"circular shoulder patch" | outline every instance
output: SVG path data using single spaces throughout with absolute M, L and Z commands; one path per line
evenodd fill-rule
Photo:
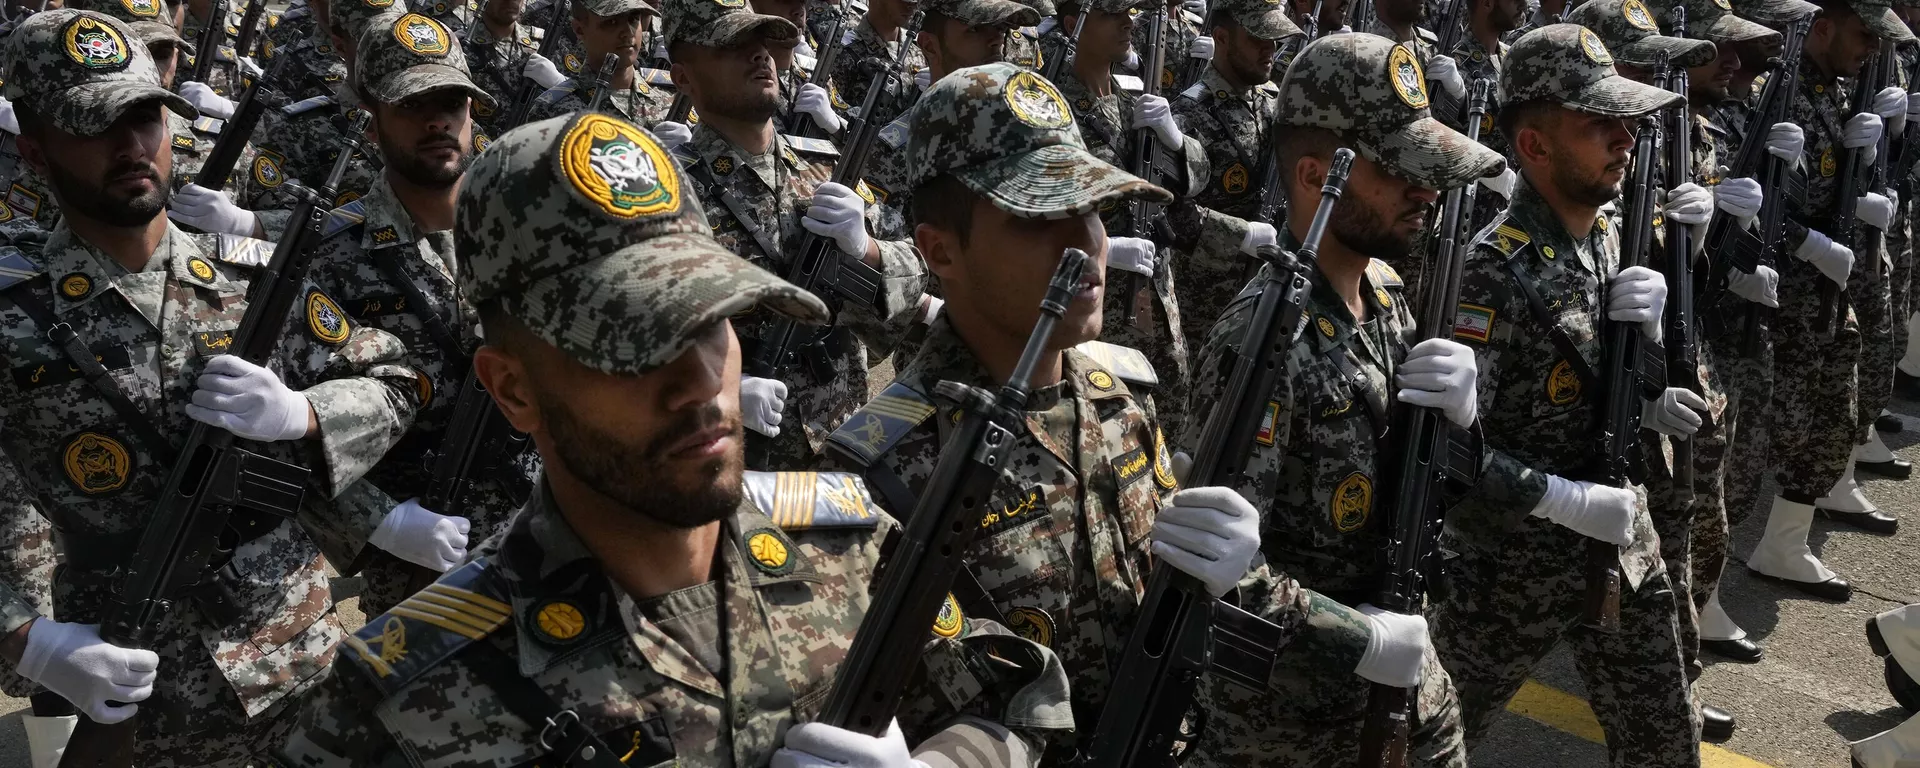
M 200 280 L 207 281 L 214 279 L 215 272 L 212 266 L 204 260 L 197 257 L 189 259 L 187 263 L 189 273 Z
M 77 16 L 64 28 L 62 36 L 65 53 L 72 61 L 91 69 L 117 69 L 125 66 L 129 59 L 129 49 L 125 39 L 119 31 L 110 25 L 85 16 Z
M 1022 70 L 1008 81 L 1004 90 L 1005 100 L 1017 119 L 1030 126 L 1045 129 L 1063 128 L 1072 124 L 1071 112 L 1067 107 L 1063 98 L 1053 85 L 1029 71 Z
M 1582 27 L 1580 33 L 1580 45 L 1583 52 L 1591 61 L 1597 64 L 1608 65 L 1613 65 L 1613 58 L 1601 40 L 1594 33 Z
M 476 153 L 483 151 L 492 144 L 492 139 L 485 134 L 476 132 L 474 135 L 474 149 Z
M 1096 370 L 1088 373 L 1087 377 L 1088 383 L 1100 390 L 1111 390 L 1114 386 L 1114 381 L 1111 375 L 1104 371 Z
M 678 170 L 664 148 L 638 127 L 605 114 L 593 113 L 579 118 L 561 139 L 559 163 L 574 191 L 585 201 L 609 215 L 623 220 L 658 214 L 676 214 L 680 207 Z
M 1412 51 L 1403 45 L 1395 45 L 1389 56 L 1389 68 L 1388 75 L 1396 93 L 1407 106 L 1416 109 L 1423 109 L 1429 106 L 1430 101 L 1425 89 L 1425 80 L 1424 73 Z
M 1333 338 L 1336 334 L 1336 329 L 1332 322 L 1323 316 L 1316 317 L 1316 324 L 1318 328 L 1323 334 L 1329 338 Z
M 1154 462 L 1153 466 L 1155 482 L 1167 491 L 1175 488 L 1177 484 L 1171 459 L 1171 454 L 1166 448 L 1163 433 L 1157 425 L 1154 430 Z
M 407 50 L 422 56 L 438 57 L 446 55 L 450 49 L 451 35 L 441 23 L 427 16 L 413 13 L 408 13 L 397 22 L 392 29 L 394 36 Z
M 1363 528 L 1370 516 L 1373 490 L 1371 480 L 1364 473 L 1354 472 L 1343 479 L 1335 489 L 1330 500 L 1330 513 L 1333 526 L 1338 532 L 1349 533 Z
M 90 280 L 85 274 L 75 272 L 61 278 L 59 282 L 59 292 L 64 297 L 75 300 L 83 298 L 91 293 L 92 287 Z
M 329 345 L 336 345 L 345 341 L 350 334 L 350 327 L 345 314 L 334 301 L 315 289 L 308 294 L 306 302 L 306 315 L 311 333 L 315 339 Z
M 101 495 L 115 492 L 125 487 L 131 476 L 132 466 L 132 455 L 124 444 L 113 436 L 97 432 L 83 431 L 72 437 L 62 451 L 62 465 L 65 475 L 77 490 L 89 495 Z
M 1249 184 L 1249 173 L 1243 164 L 1236 162 L 1223 172 L 1221 179 L 1222 189 L 1229 194 L 1238 194 L 1245 191 Z
M 361 0 L 363 5 L 370 8 L 387 8 L 393 6 L 393 0 Z
M 783 575 L 792 571 L 794 566 L 789 549 L 780 535 L 769 529 L 764 529 L 751 533 L 747 539 L 748 555 L 762 571 L 774 575 Z
M 560 600 L 553 600 L 542 605 L 535 611 L 534 624 L 544 639 L 556 642 L 565 643 L 578 638 L 585 632 L 587 621 L 579 608 L 568 602 Z
M 1006 626 L 1016 634 L 1039 645 L 1050 647 L 1054 634 L 1054 623 L 1047 611 L 1034 607 L 1022 606 L 1011 609 L 1006 615 Z
M 137 18 L 147 19 L 158 17 L 160 10 L 156 0 L 119 0 L 120 5 L 131 15 Z
M 1629 24 L 1637 28 L 1658 33 L 1658 26 L 1646 6 L 1639 0 L 1624 0 L 1622 7 L 1622 12 Z
M 1581 386 L 1580 381 L 1569 362 L 1563 359 L 1556 363 L 1548 374 L 1545 393 L 1550 404 L 1557 405 L 1567 405 L 1572 403 L 1579 397 Z
M 937 636 L 950 639 L 960 636 L 964 623 L 964 616 L 956 598 L 950 592 L 943 602 L 933 624 L 933 631 Z
M 256 157 L 251 169 L 254 180 L 264 188 L 275 188 L 286 182 L 284 171 L 278 158 L 268 153 L 263 152 Z

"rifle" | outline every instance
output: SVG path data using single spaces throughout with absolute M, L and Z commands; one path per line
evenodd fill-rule
M 615 53 L 607 53 L 603 58 L 602 64 L 595 74 L 594 78 L 591 83 L 593 96 L 586 110 L 589 113 L 598 112 L 606 100 L 608 93 L 611 89 L 610 82 L 619 63 L 620 57 Z
M 829 33 L 829 39 L 816 59 L 812 74 L 800 73 L 799 84 L 804 85 L 817 80 L 831 82 L 832 68 L 837 65 L 837 60 L 844 49 L 846 14 L 837 14 Z M 789 105 L 782 125 L 793 127 L 797 125 L 798 115 L 793 104 Z M 818 128 L 817 124 L 811 124 L 814 128 Z M 798 93 L 796 86 L 796 102 Z
M 1839 164 L 1832 217 L 1834 232 L 1830 233 L 1833 242 L 1858 251 L 1855 236 L 1858 230 L 1858 189 L 1871 181 L 1861 176 L 1871 172 L 1872 164 L 1864 162 L 1867 147 L 1846 149 Z M 1823 332 L 1830 331 L 1836 336 L 1841 334 L 1846 303 L 1846 285 L 1825 279 L 1824 274 L 1821 279 L 1821 303 L 1816 330 Z M 1884 56 L 1876 56 L 1868 61 L 1851 94 L 1856 113 L 1868 111 L 1873 97 L 1883 87 L 1886 74 Z
M 1447 0 L 1447 4 L 1442 14 L 1437 33 L 1438 40 L 1436 50 L 1441 54 L 1451 56 L 1467 33 L 1466 20 L 1461 14 L 1471 6 L 1467 0 Z
M 469 371 L 462 385 L 451 417 L 439 443 L 429 456 L 432 468 L 430 480 L 419 501 L 420 505 L 441 515 L 467 517 L 476 478 L 487 472 L 505 469 L 497 464 L 501 457 L 519 455 L 525 448 L 528 436 L 511 430 L 469 362 Z M 407 564 L 413 591 L 419 591 L 442 575 L 419 565 Z M 503 435 L 506 442 L 503 450 L 486 452 L 496 435 Z
M 1091 738 L 1085 741 L 1086 765 L 1104 768 L 1171 768 L 1178 763 L 1171 746 L 1178 739 L 1186 738 L 1189 751 L 1205 724 L 1202 716 L 1193 735 L 1178 732 L 1202 675 L 1207 673 L 1252 690 L 1265 690 L 1280 637 L 1279 627 L 1211 596 L 1196 579 L 1166 564 L 1154 568 L 1125 650 L 1114 670 L 1106 703 Z M 1203 485 L 1235 487 L 1248 483 L 1245 464 L 1287 352 L 1303 330 L 1311 284 L 1307 276 L 1336 202 L 1343 191 L 1355 154 L 1343 147 L 1334 153 L 1317 211 L 1301 246 L 1292 254 L 1268 244 L 1258 251 L 1269 264 L 1263 272 L 1260 296 L 1221 393 L 1205 425 L 1189 475 Z
M 1211 63 L 1211 59 L 1192 56 L 1190 50 L 1190 54 L 1182 64 L 1180 71 L 1176 75 L 1173 87 L 1175 94 L 1183 91 L 1199 80 L 1207 67 Z M 1172 13 L 1184 13 L 1183 9 Z
M 228 12 L 227 0 L 209 0 L 208 15 L 206 22 L 196 43 L 197 48 L 190 80 L 207 83 L 216 62 L 221 41 L 225 38 L 226 19 Z
M 1476 476 L 1477 453 L 1455 450 L 1454 430 L 1440 410 L 1401 402 L 1395 405 L 1389 434 L 1401 436 L 1387 501 L 1385 566 L 1379 591 L 1373 597 L 1374 606 L 1405 615 L 1421 613 L 1444 519 L 1443 483 L 1450 479 L 1465 485 Z M 1447 193 L 1432 257 L 1433 279 L 1425 281 L 1420 305 L 1419 339 L 1452 339 L 1464 261 L 1462 249 L 1469 236 L 1478 183 L 1470 182 Z M 1360 767 L 1365 768 L 1402 768 L 1406 767 L 1411 690 L 1375 683 L 1370 686 L 1367 715 L 1362 727 Z M 1466 136 L 1478 142 L 1482 116 L 1488 112 L 1492 81 L 1481 77 L 1472 84 Z
M 1049 282 L 1036 323 L 1007 382 L 996 393 L 952 381 L 940 381 L 935 392 L 943 399 L 961 404 L 965 415 L 942 449 L 940 459 L 892 551 L 820 715 L 820 721 L 875 737 L 886 733 L 908 682 L 913 678 L 928 627 L 934 624 L 987 511 L 983 503 L 998 480 L 1006 452 L 1023 424 L 1032 372 L 1046 354 L 1055 323 L 1064 315 L 1089 256 L 1079 249 L 1067 248 Z
M 267 0 L 251 0 L 244 13 L 234 45 L 237 67 L 239 57 L 250 55 L 261 21 L 261 17 L 265 13 Z
M 1727 254 L 1726 264 L 1752 274 L 1760 266 L 1773 266 L 1789 203 L 1804 194 L 1804 178 L 1796 186 L 1792 162 L 1775 157 L 1765 150 L 1767 132 L 1773 124 L 1786 121 L 1790 103 L 1797 88 L 1799 55 L 1811 22 L 1805 17 L 1790 25 L 1784 34 L 1783 55 L 1768 62 L 1771 72 L 1760 96 L 1747 113 L 1748 133 L 1725 176 L 1732 178 L 1755 178 L 1766 191 L 1758 218 L 1757 232 L 1748 229 L 1730 214 L 1717 210 L 1709 223 L 1705 251 L 1710 254 Z M 1756 303 L 1747 303 L 1742 309 L 1741 355 L 1751 359 L 1760 353 L 1760 341 L 1768 334 L 1767 325 L 1772 309 Z M 1799 186 L 1799 196 L 1787 190 Z
M 166 614 L 207 577 L 215 554 L 230 554 L 221 543 L 236 505 L 284 519 L 298 513 L 308 469 L 280 462 L 238 446 L 233 433 L 193 421 L 134 553 L 116 573 L 118 584 L 101 611 L 100 638 L 121 648 L 147 648 Z M 255 364 L 266 364 L 279 343 L 290 311 L 305 293 L 306 277 L 334 191 L 342 180 L 369 115 L 359 111 L 322 188 L 304 193 L 293 209 L 293 222 L 266 265 L 255 270 L 249 286 L 247 311 L 233 338 L 230 353 Z M 107 726 L 82 716 L 60 763 L 63 768 L 130 768 L 139 717 Z M 198 601 L 203 613 L 230 613 L 239 610 L 230 591 Z
M 693 109 L 690 99 L 684 92 L 676 92 L 663 121 L 679 123 L 685 125 L 692 113 Z
M 1077 44 L 1083 30 L 1087 12 L 1084 8 L 1081 13 L 1076 14 L 1071 33 L 1055 30 L 1052 36 L 1062 44 L 1058 55 L 1045 61 L 1040 74 L 1050 82 L 1057 81 L 1059 75 L 1077 54 Z
M 1121 277 L 1118 296 L 1129 323 L 1138 329 L 1150 326 L 1153 308 L 1157 295 L 1153 276 L 1143 276 L 1130 272 Z M 1144 14 L 1142 23 L 1149 26 L 1148 50 L 1141 62 L 1141 72 L 1151 74 L 1142 78 L 1142 96 L 1158 96 L 1160 72 L 1164 66 L 1166 6 L 1161 4 Z M 1154 161 L 1160 146 L 1150 127 L 1135 130 L 1132 147 L 1134 156 L 1129 171 L 1155 186 L 1165 186 L 1160 166 Z M 1160 205 L 1137 199 L 1128 203 L 1129 209 L 1127 236 L 1138 238 L 1152 238 L 1154 221 L 1161 213 Z
M 552 60 L 560 48 L 563 35 L 572 28 L 566 20 L 570 18 L 569 0 L 553 0 L 549 10 L 551 15 L 537 54 Z M 538 83 L 530 78 L 524 78 L 500 126 L 503 132 L 526 122 L 535 101 L 543 90 Z
M 1365 31 L 1371 29 L 1378 18 L 1372 0 L 1355 0 L 1349 10 L 1349 26 L 1355 31 Z
M 1680 223 L 1669 216 L 1665 220 L 1665 238 L 1666 262 L 1661 270 L 1668 285 L 1664 338 L 1669 385 L 1681 387 L 1700 395 L 1704 390 L 1698 376 L 1698 353 L 1695 318 L 1692 246 L 1693 225 Z M 1666 111 L 1664 134 L 1668 189 L 1693 181 L 1691 162 L 1691 115 L 1689 106 L 1684 102 Z M 1694 485 L 1693 444 L 1690 439 L 1675 437 L 1668 440 L 1672 453 L 1671 480 L 1683 498 L 1691 498 Z M 1689 89 L 1689 75 L 1684 67 L 1670 67 L 1664 82 L 1656 75 L 1655 85 L 1686 97 Z M 1677 4 L 1672 10 L 1672 36 L 1684 37 L 1687 29 L 1686 8 Z
M 279 97 L 273 86 L 284 74 L 293 57 L 274 57 L 267 74 L 254 79 L 242 93 L 232 117 L 226 121 L 219 138 L 213 146 L 193 183 L 210 190 L 219 191 L 225 187 L 264 113 Z

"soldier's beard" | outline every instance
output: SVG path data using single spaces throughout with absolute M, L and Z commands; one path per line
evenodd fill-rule
M 51 161 L 47 166 L 49 183 L 62 207 L 72 213 L 116 227 L 133 227 L 145 225 L 166 210 L 171 194 L 168 176 L 149 163 L 127 163 L 114 166 L 106 171 L 97 185 L 90 185 Z M 154 182 L 154 189 L 141 195 L 115 197 L 106 192 L 109 180 L 140 169 Z
M 771 93 L 757 89 L 749 92 L 733 93 L 716 93 L 712 104 L 703 106 L 702 114 L 715 114 L 743 122 L 756 123 L 772 119 L 777 114 L 784 110 L 783 100 L 777 90 Z
M 1401 262 L 1410 255 L 1412 247 L 1411 239 L 1397 234 L 1392 223 L 1374 207 L 1360 204 L 1355 201 L 1343 201 L 1335 207 L 1329 223 L 1329 233 L 1347 248 L 1365 256 L 1391 262 Z
M 664 454 L 675 441 L 721 422 L 726 417 L 716 403 L 685 414 L 646 443 L 637 443 L 620 434 L 606 431 L 575 415 L 565 397 L 541 390 L 536 395 L 558 458 L 570 473 L 595 491 L 663 525 L 685 529 L 703 526 L 732 514 L 743 498 L 744 455 L 737 449 L 691 469 L 674 463 Z M 732 423 L 736 446 L 741 445 L 742 428 L 736 416 Z
M 1607 165 L 1590 174 L 1583 174 L 1577 164 L 1554 148 L 1549 147 L 1549 153 L 1553 160 L 1549 176 L 1552 184 L 1571 200 L 1584 205 L 1601 206 L 1616 199 L 1621 193 L 1621 182 L 1604 182 L 1605 175 L 1618 168 Z
M 460 146 L 458 138 L 445 134 L 421 142 L 413 148 L 404 148 L 397 142 L 391 140 L 382 132 L 377 131 L 383 157 L 388 165 L 402 178 L 410 183 L 423 188 L 444 189 L 458 182 L 474 158 L 474 154 Z M 427 160 L 419 152 L 424 149 L 444 148 L 449 145 L 462 149 L 457 159 L 450 164 Z

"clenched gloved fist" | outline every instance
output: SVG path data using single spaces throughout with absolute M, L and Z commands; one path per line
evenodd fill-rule
M 1157 263 L 1156 247 L 1152 241 L 1144 238 L 1120 237 L 1109 237 L 1107 269 L 1112 270 L 1117 269 L 1149 277 L 1153 276 Z
M 1663 274 L 1643 266 L 1634 266 L 1618 272 L 1610 282 L 1607 307 L 1609 320 L 1640 323 L 1644 336 L 1657 342 L 1661 337 L 1661 321 L 1667 290 Z
M 1767 133 L 1766 144 L 1767 152 L 1790 163 L 1801 161 L 1804 148 L 1804 130 L 1797 124 L 1789 122 L 1780 122 L 1772 125 Z
M 1247 231 L 1239 248 L 1242 253 L 1248 255 L 1256 255 L 1258 248 L 1263 245 L 1269 245 L 1277 243 L 1277 230 L 1273 225 L 1262 222 L 1249 221 Z
M 260 227 L 258 217 L 253 211 L 242 208 L 229 199 L 224 191 L 211 190 L 194 183 L 188 183 L 175 192 L 168 210 L 168 218 L 208 233 L 223 233 L 251 237 Z
M 231 119 L 236 108 L 236 103 L 218 94 L 207 84 L 195 81 L 187 81 L 180 84 L 178 93 L 204 115 L 222 119 Z
M 1367 618 L 1370 630 L 1368 646 L 1355 670 L 1355 674 L 1369 681 L 1398 688 L 1416 688 L 1422 680 L 1424 661 L 1431 644 L 1428 625 L 1424 617 L 1390 612 L 1369 604 L 1362 604 L 1356 608 Z
M 552 88 L 563 82 L 567 78 L 553 62 L 545 57 L 536 53 L 529 56 L 522 68 L 522 75 L 532 80 L 542 88 Z
M 691 141 L 691 128 L 685 124 L 675 121 L 667 121 L 663 120 L 653 125 L 651 129 L 663 148 L 671 150 L 676 147 Z
M 837 135 L 846 123 L 833 109 L 828 92 L 822 87 L 813 83 L 807 83 L 802 85 L 795 99 L 795 111 L 812 117 L 813 121 L 830 135 Z
M 119 723 L 133 717 L 138 711 L 137 703 L 150 698 L 157 675 L 158 657 L 153 651 L 122 648 L 101 640 L 98 625 L 62 623 L 41 616 L 33 620 L 28 630 L 27 643 L 17 670 L 23 676 L 62 696 L 93 720 L 103 724 Z
M 1620 546 L 1628 546 L 1633 540 L 1633 525 L 1637 512 L 1637 498 L 1633 490 L 1599 485 L 1584 481 L 1572 481 L 1549 474 L 1547 491 L 1530 515 L 1541 517 L 1588 537 Z
M 1157 140 L 1169 149 L 1180 150 L 1184 145 L 1185 137 L 1175 122 L 1168 103 L 1165 98 L 1155 95 L 1142 95 L 1136 101 L 1132 128 L 1148 128 L 1152 130 Z
M 1714 195 L 1712 191 L 1695 183 L 1689 182 L 1669 190 L 1664 209 L 1665 217 L 1673 221 L 1689 225 L 1705 225 L 1710 220 L 1714 207 Z
M 466 559 L 470 521 L 464 517 L 440 515 L 420 505 L 417 500 L 409 500 L 391 509 L 369 538 L 370 544 L 399 558 L 442 574 Z
M 1437 54 L 1427 61 L 1425 72 L 1428 79 L 1437 82 L 1443 90 L 1456 100 L 1465 98 L 1467 91 L 1465 82 L 1457 67 L 1455 60 L 1448 56 Z
M 1212 486 L 1183 489 L 1174 493 L 1156 519 L 1151 534 L 1153 553 L 1170 565 L 1200 580 L 1214 597 L 1219 597 L 1232 589 L 1245 574 L 1260 545 L 1259 513 L 1238 492 L 1230 488 Z
M 778 437 L 789 389 L 783 381 L 743 375 L 740 390 L 741 413 L 745 427 L 768 437 Z
M 1728 287 L 1729 291 L 1746 300 L 1772 308 L 1779 308 L 1778 289 L 1779 275 L 1773 268 L 1765 265 L 1758 265 L 1753 273 L 1744 272 L 1736 268 L 1729 268 Z
M 1794 256 L 1813 265 L 1828 279 L 1844 287 L 1850 274 L 1855 256 L 1849 247 L 1836 243 L 1823 233 L 1809 229 L 1802 243 L 1794 252 Z
M 1708 404 L 1701 396 L 1685 388 L 1669 387 L 1657 398 L 1643 401 L 1642 427 L 1669 436 L 1688 437 L 1697 432 L 1704 420 L 1699 413 L 1708 410 Z
M 833 239 L 843 251 L 858 258 L 866 255 L 870 242 L 865 220 L 865 201 L 853 190 L 836 182 L 824 182 L 816 187 L 814 195 L 802 221 L 803 227 L 816 234 Z
M 877 738 L 818 722 L 796 724 L 788 730 L 783 746 L 774 753 L 769 768 L 926 768 L 926 763 L 913 759 L 897 722 L 891 722 L 886 735 Z
M 1395 371 L 1395 383 L 1399 388 L 1396 397 L 1403 402 L 1441 410 L 1450 421 L 1462 427 L 1470 427 L 1477 415 L 1477 369 L 1475 354 L 1463 345 L 1449 340 L 1435 338 L 1422 341 L 1410 350 L 1405 360 Z
M 311 404 L 302 394 L 291 390 L 270 370 L 232 355 L 221 355 L 210 360 L 196 381 L 196 388 L 184 412 L 194 420 L 226 430 L 243 439 L 267 442 L 301 439 L 307 434 L 313 412 Z

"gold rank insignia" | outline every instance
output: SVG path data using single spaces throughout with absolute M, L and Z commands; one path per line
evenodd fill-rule
M 1541 251 L 1544 257 L 1550 260 L 1554 259 L 1556 256 L 1555 250 L 1550 246 L 1542 246 Z
M 389 615 L 382 625 L 380 636 L 372 640 L 363 640 L 356 635 L 349 635 L 343 639 L 343 644 L 356 652 L 378 677 L 386 677 L 392 674 L 392 665 L 402 660 L 407 653 L 405 624 L 400 617 Z
M 1095 370 L 1088 373 L 1087 378 L 1089 384 L 1098 389 L 1104 391 L 1113 389 L 1114 385 L 1114 381 L 1111 375 L 1104 371 Z
M 86 275 L 76 272 L 63 277 L 59 282 L 59 293 L 66 298 L 76 300 L 84 297 L 91 293 L 92 286 L 90 280 Z
M 100 495 L 112 493 L 124 488 L 131 476 L 132 456 L 124 443 L 112 436 L 97 432 L 83 431 L 71 438 L 62 452 L 62 464 L 65 474 L 77 490 L 89 495 Z
M 176 136 L 172 138 L 173 147 L 181 149 L 192 149 L 194 145 L 193 138 L 185 136 Z
M 761 529 L 750 534 L 747 538 L 748 552 L 753 562 L 764 572 L 771 575 L 785 575 L 793 570 L 794 564 L 788 545 L 778 534 L 769 529 Z
M 1016 634 L 1039 645 L 1050 647 L 1054 634 L 1054 624 L 1049 614 L 1043 610 L 1035 607 L 1022 606 L 1014 608 L 1006 614 L 1006 626 Z
M 214 278 L 215 274 L 214 270 L 209 263 L 202 259 L 195 257 L 188 260 L 187 264 L 189 273 L 196 278 L 205 281 L 210 281 Z
M 1829 146 L 1822 151 L 1819 162 L 1819 171 L 1822 177 L 1833 177 L 1837 171 L 1837 165 L 1835 160 L 1833 148 Z
M 959 636 L 964 626 L 964 615 L 955 597 L 950 592 L 943 602 L 933 624 L 933 633 L 939 637 L 951 639 Z
M 535 613 L 535 625 L 545 640 L 563 643 L 578 639 L 585 631 L 587 624 L 586 618 L 580 609 L 572 604 L 563 600 L 553 600 L 541 606 Z
M 714 159 L 710 164 L 715 174 L 721 176 L 729 176 L 735 167 L 734 162 L 731 157 L 723 156 Z
M 1334 528 L 1341 533 L 1348 533 L 1361 529 L 1366 523 L 1370 515 L 1372 496 L 1372 482 L 1364 473 L 1354 472 L 1341 481 L 1334 491 L 1330 500 L 1330 512 Z
M 1547 376 L 1545 390 L 1548 401 L 1554 405 L 1566 405 L 1575 401 L 1580 394 L 1581 384 L 1570 363 L 1564 359 L 1557 362 Z
M 1318 316 L 1316 319 L 1316 324 L 1318 328 L 1326 337 L 1331 338 L 1336 337 L 1336 330 L 1334 324 L 1324 316 Z
M 424 371 L 413 369 L 416 376 L 416 393 L 419 399 L 419 407 L 424 408 L 432 402 L 435 393 L 431 379 Z
M 1393 302 L 1389 293 L 1383 288 L 1375 288 L 1374 291 L 1376 299 L 1383 308 L 1389 308 L 1393 306 Z

